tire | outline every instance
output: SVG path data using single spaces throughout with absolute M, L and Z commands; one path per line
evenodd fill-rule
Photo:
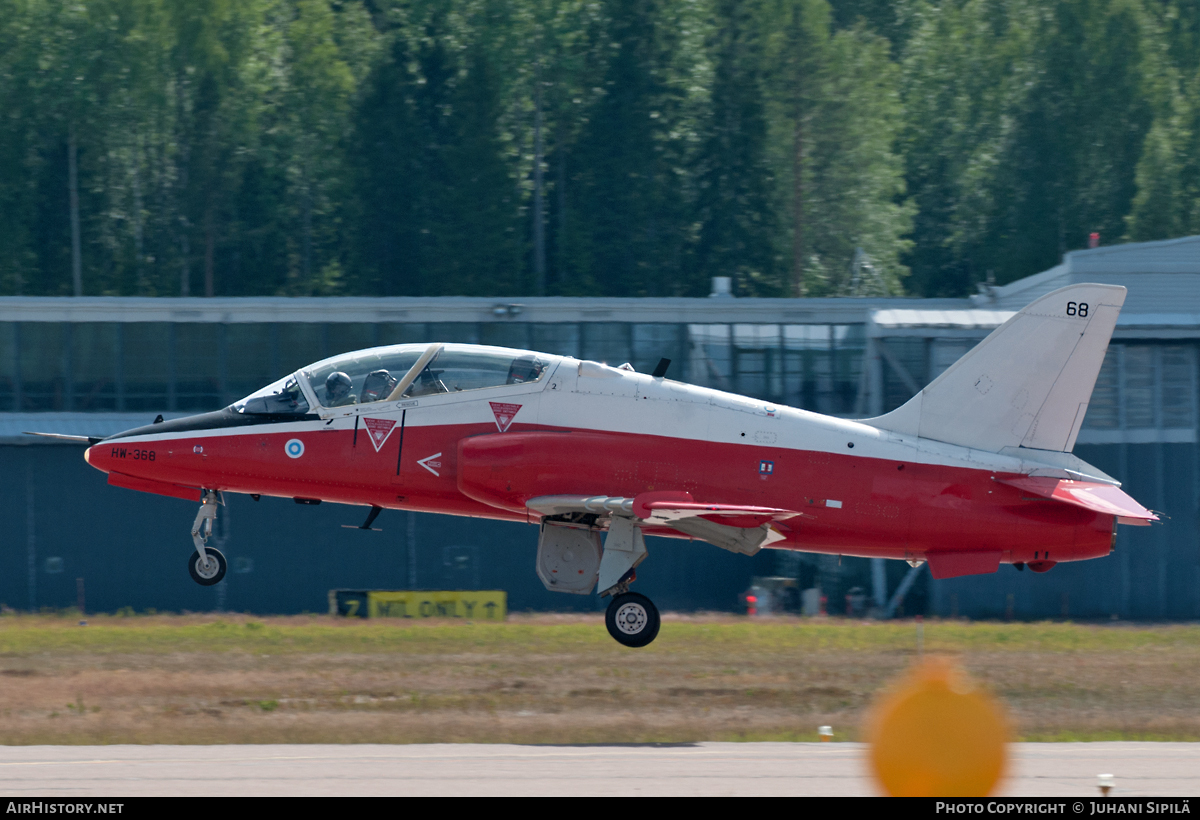
M 611 636 L 624 646 L 635 648 L 643 647 L 651 643 L 657 636 L 660 626 L 660 617 L 656 606 L 646 597 L 640 594 L 630 592 L 614 596 L 607 609 L 605 618 L 606 626 Z
M 190 558 L 188 566 L 190 576 L 197 583 L 203 586 L 211 586 L 220 582 L 225 576 L 227 569 L 227 562 L 225 557 L 218 549 L 206 547 L 206 553 L 210 559 L 210 564 L 214 558 L 217 565 L 215 572 L 211 567 L 202 567 L 199 552 L 194 552 Z

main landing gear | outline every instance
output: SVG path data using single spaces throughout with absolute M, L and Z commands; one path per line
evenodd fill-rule
M 227 560 L 217 548 L 206 547 L 206 542 L 211 535 L 218 505 L 221 501 L 216 491 L 202 490 L 202 503 L 195 519 L 191 533 L 196 550 L 189 559 L 188 566 L 189 574 L 195 582 L 203 586 L 211 586 L 220 582 L 225 576 L 227 569 Z
M 537 573 L 547 589 L 554 592 L 587 595 L 595 588 L 602 597 L 610 597 L 605 619 L 610 636 L 626 647 L 644 647 L 656 639 L 660 626 L 660 617 L 656 606 L 644 595 L 629 592 L 629 585 L 636 580 L 636 567 L 648 556 L 639 522 L 632 517 L 614 512 L 608 523 L 607 535 L 601 546 L 601 531 L 595 514 L 558 515 L 543 521 L 539 535 Z M 620 502 L 625 499 L 598 499 Z
M 659 633 L 660 619 L 657 608 L 646 596 L 628 591 L 630 585 L 636 578 L 636 568 L 647 556 L 644 539 L 640 528 L 632 518 L 614 514 L 610 521 L 599 571 L 598 586 L 604 596 L 611 596 L 605 619 L 607 629 L 612 637 L 624 646 L 636 648 L 650 644 Z
M 605 620 L 607 629 L 612 637 L 625 646 L 636 648 L 645 646 L 652 642 L 658 634 L 660 626 L 660 618 L 657 608 L 650 599 L 638 593 L 626 592 L 612 597 L 606 612 Z

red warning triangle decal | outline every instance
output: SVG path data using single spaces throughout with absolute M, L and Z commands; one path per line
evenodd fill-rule
M 509 428 L 522 405 L 507 403 L 489 402 L 500 432 L 504 432 Z
M 364 418 L 363 423 L 366 428 L 374 448 L 378 452 L 386 441 L 396 424 L 395 419 Z

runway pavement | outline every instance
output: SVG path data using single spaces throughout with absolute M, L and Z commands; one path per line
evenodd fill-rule
M 448 744 L 423 745 L 67 746 L 0 747 L 0 795 L 7 799 L 29 796 L 89 797 L 228 795 L 234 796 L 467 795 L 773 795 L 854 796 L 876 794 L 866 768 L 861 743 L 702 743 L 678 745 L 535 746 Z M 1012 745 L 1010 773 L 1000 794 L 1008 796 L 1098 797 L 1097 774 L 1112 773 L 1116 779 L 1115 796 L 1200 796 L 1200 743 L 1098 742 Z

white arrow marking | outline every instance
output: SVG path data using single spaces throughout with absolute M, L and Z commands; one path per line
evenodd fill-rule
M 439 452 L 418 461 L 418 464 L 436 476 L 440 476 L 439 472 L 434 467 L 439 467 L 441 466 L 440 462 L 432 461 L 438 458 L 443 454 Z

